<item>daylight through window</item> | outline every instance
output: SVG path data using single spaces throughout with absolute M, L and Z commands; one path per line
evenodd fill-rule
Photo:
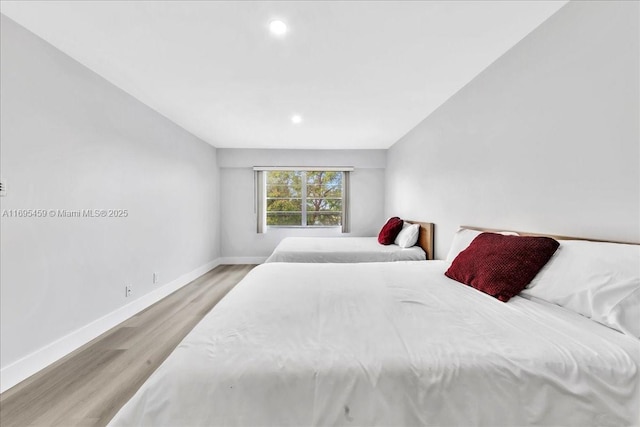
M 339 171 L 272 170 L 266 172 L 265 210 L 267 226 L 290 226 L 313 227 L 342 226 L 343 217 L 343 183 L 344 172 Z
M 350 175 L 354 168 L 349 166 L 305 167 L 285 167 L 255 166 L 255 200 L 254 209 L 257 221 L 257 233 L 265 233 L 270 228 L 282 228 L 286 227 L 305 228 L 338 227 L 344 233 L 350 233 L 349 223 Z

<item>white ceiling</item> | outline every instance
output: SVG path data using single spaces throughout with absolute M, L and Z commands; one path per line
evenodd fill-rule
M 102 1 L 1 1 L 0 11 L 193 134 L 217 147 L 258 148 L 388 148 L 486 67 L 564 5 L 566 1 L 455 1 L 395 2 L 373 1 L 337 2 Z M 275 18 L 285 21 L 290 30 L 285 37 L 277 38 L 268 33 L 268 23 Z M 297 125 L 290 123 L 292 114 L 303 115 L 303 122 Z

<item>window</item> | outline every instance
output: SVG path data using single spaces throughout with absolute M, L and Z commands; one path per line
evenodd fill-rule
M 257 196 L 258 232 L 263 233 L 267 227 L 341 227 L 343 232 L 348 232 L 347 198 L 348 194 L 349 169 L 341 168 L 254 168 L 257 172 Z
M 339 171 L 266 171 L 266 226 L 304 226 L 308 227 L 327 226 L 342 226 L 342 194 L 343 172 Z

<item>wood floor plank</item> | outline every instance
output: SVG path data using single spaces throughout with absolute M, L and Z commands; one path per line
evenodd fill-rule
M 0 423 L 1 427 L 24 426 L 104 426 L 130 398 L 202 318 L 252 269 L 255 265 L 222 265 L 203 275 L 167 297 L 130 318 L 38 373 L 0 395 Z

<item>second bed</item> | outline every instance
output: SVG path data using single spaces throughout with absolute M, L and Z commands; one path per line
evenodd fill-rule
M 376 237 L 291 237 L 283 239 L 266 262 L 329 263 L 352 263 L 432 260 L 434 253 L 433 235 L 434 225 L 430 223 L 413 221 L 405 221 L 412 224 L 420 224 L 420 230 L 417 245 L 407 248 L 402 248 L 394 244 L 390 245 L 383 245 L 378 242 Z

